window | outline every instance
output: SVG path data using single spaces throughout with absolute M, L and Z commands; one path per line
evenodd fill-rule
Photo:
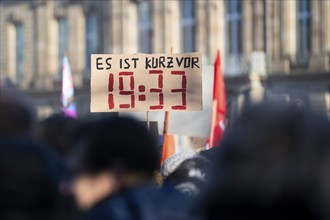
M 95 13 L 91 13 L 87 16 L 86 23 L 86 66 L 86 70 L 89 70 L 90 68 L 91 63 L 90 62 L 90 55 L 94 53 L 98 53 L 99 51 L 99 34 L 98 17 Z
M 191 52 L 195 51 L 196 38 L 195 37 L 195 26 L 196 20 L 195 5 L 195 1 L 191 0 L 184 0 L 180 2 L 181 22 L 181 42 L 182 52 Z
M 58 52 L 59 68 L 59 73 L 61 77 L 62 65 L 62 61 L 64 56 L 67 49 L 68 33 L 68 26 L 67 19 L 65 18 L 59 18 L 58 21 L 58 35 L 59 33 L 58 40 L 59 40 L 58 44 L 59 48 Z
M 24 77 L 24 54 L 25 50 L 24 49 L 25 45 L 24 40 L 24 28 L 22 24 L 17 24 L 16 27 L 16 81 L 19 84 L 23 81 Z
M 311 48 L 311 1 L 309 0 L 299 0 L 301 1 L 297 1 L 297 53 L 298 57 L 304 59 L 308 58 L 308 55 Z
M 227 49 L 226 47 L 227 54 L 232 55 L 238 55 L 242 53 L 242 2 L 239 0 L 227 0 L 226 3 L 226 13 L 225 17 L 226 23 L 226 43 Z
M 143 53 L 151 53 L 152 51 L 152 32 L 151 11 L 151 3 L 148 1 L 140 1 L 138 5 L 138 38 L 139 42 L 138 43 L 139 51 Z

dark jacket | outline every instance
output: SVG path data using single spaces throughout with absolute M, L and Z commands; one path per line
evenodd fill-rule
M 195 200 L 178 192 L 170 187 L 166 187 L 159 189 L 153 186 L 148 185 L 130 190 L 105 199 L 97 204 L 89 211 L 79 218 L 85 220 L 134 220 L 155 220 L 196 219 L 192 214 L 191 210 Z

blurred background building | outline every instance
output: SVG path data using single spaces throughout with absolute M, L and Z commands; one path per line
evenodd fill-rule
M 155 1 L 135 0 L 92 1 L 82 0 L 61 0 L 51 1 L 45 0 L 17 1 L 1 0 L 0 5 L 0 61 L 1 85 L 9 85 L 19 87 L 34 97 L 40 117 L 45 117 L 60 110 L 61 79 L 61 61 L 66 50 L 68 54 L 74 79 L 77 108 L 80 115 L 89 113 L 89 102 L 90 54 L 95 53 L 169 53 L 172 46 L 175 53 L 198 51 L 203 52 L 205 64 L 213 64 L 217 48 L 221 50 L 226 83 L 228 106 L 231 117 L 235 117 L 244 104 L 265 99 L 296 103 L 310 107 L 330 117 L 330 72 L 330 1 L 326 0 L 204 0 L 159 0 Z

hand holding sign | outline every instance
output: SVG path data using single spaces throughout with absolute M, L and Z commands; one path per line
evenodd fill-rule
M 201 84 L 201 53 L 192 53 L 190 54 L 159 54 L 149 55 L 145 54 L 129 55 L 102 55 L 92 54 L 91 59 L 91 112 L 97 112 L 140 111 L 154 111 L 201 110 L 202 103 Z

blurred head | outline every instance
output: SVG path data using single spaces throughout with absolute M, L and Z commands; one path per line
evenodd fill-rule
M 35 123 L 36 116 L 34 110 L 31 105 L 31 104 L 26 96 L 13 89 L 4 88 L 0 88 L 0 138 L 7 137 L 25 137 L 33 135 L 33 130 Z
M 160 171 L 163 177 L 166 178 L 173 172 L 174 172 L 181 163 L 186 160 L 195 156 L 196 154 L 194 151 L 190 150 L 184 150 L 177 153 L 176 153 L 165 160 L 161 166 Z
M 7 89 L 1 87 L 0 90 L 0 138 L 9 137 L 26 137 L 32 135 L 35 121 L 35 113 L 32 107 L 29 102 L 28 98 L 14 89 Z
M 89 123 L 82 127 L 76 138 L 73 160 L 73 171 L 75 175 L 74 186 L 74 192 L 78 205 L 83 209 L 88 209 L 96 203 L 106 197 L 120 192 L 125 189 L 133 187 L 151 181 L 154 173 L 159 167 L 159 156 L 157 146 L 146 127 L 139 122 L 128 118 L 107 118 L 98 121 Z
M 255 219 L 327 219 L 330 193 L 329 188 L 329 123 L 327 119 L 311 113 L 302 108 L 271 106 L 257 106 L 244 111 L 241 117 L 220 146 L 220 150 L 217 155 L 216 172 L 214 180 L 215 184 L 208 197 L 207 214 L 209 219 L 236 219 L 249 217 Z
M 210 166 L 210 162 L 205 158 L 201 156 L 195 156 L 184 161 L 177 167 L 175 171 L 170 174 L 165 180 L 165 184 L 169 184 L 173 185 L 179 191 L 186 194 L 191 195 L 196 195 L 200 194 L 200 192 L 204 187 L 208 181 L 209 175 Z
M 42 141 L 46 143 L 50 146 L 54 148 L 54 150 L 60 154 L 60 155 L 65 156 L 70 152 L 71 147 L 72 137 L 74 133 L 78 128 L 80 124 L 78 120 L 58 114 L 57 114 L 50 117 L 39 123 L 38 130 L 38 138 Z
M 50 152 L 46 150 L 43 146 L 27 140 L 3 140 L 0 141 L 0 215 L 0 219 L 14 220 L 19 219 L 23 220 L 53 219 L 57 214 L 59 202 L 59 196 L 58 189 L 61 176 L 61 168 L 58 158 Z

